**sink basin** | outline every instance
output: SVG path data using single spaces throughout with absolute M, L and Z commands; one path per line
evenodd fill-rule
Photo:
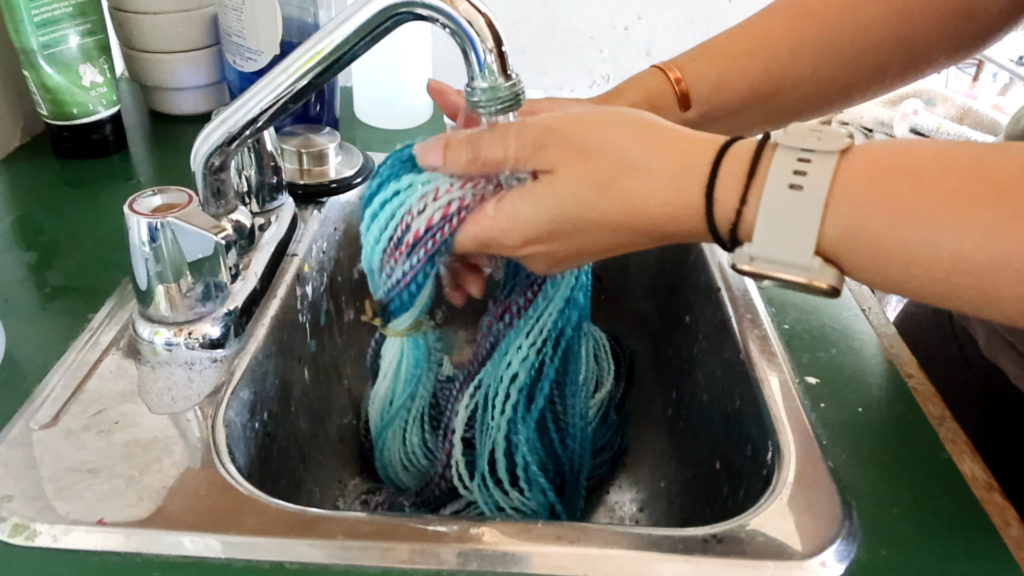
M 611 478 L 590 494 L 587 517 L 582 522 L 486 521 L 453 517 L 371 513 L 359 508 L 353 494 L 376 478 L 360 442 L 360 411 L 368 379 L 364 358 L 374 327 L 359 320 L 368 291 L 358 268 L 359 192 L 299 208 L 299 224 L 286 257 L 213 395 L 190 412 L 168 416 L 153 415 L 139 400 L 129 318 L 134 305 L 129 288 L 121 287 L 0 436 L 0 538 L 10 543 L 37 546 L 295 562 L 548 574 L 703 573 L 842 574 L 856 548 L 856 531 L 811 432 L 785 355 L 753 283 L 732 273 L 722 253 L 713 247 L 670 247 L 599 263 L 594 269 L 593 322 L 624 340 L 633 358 L 633 376 L 627 393 L 628 451 Z M 471 334 L 480 306 L 457 312 L 441 308 L 445 328 Z
M 622 338 L 631 354 L 634 374 L 627 393 L 628 451 L 611 481 L 592 494 L 587 522 L 610 525 L 673 528 L 705 526 L 729 520 L 752 508 L 767 492 L 778 471 L 779 440 L 755 377 L 749 372 L 727 308 L 723 305 L 711 270 L 700 246 L 677 246 L 599 263 L 594 267 L 593 320 L 601 328 Z M 359 320 L 369 292 L 359 270 L 358 204 L 351 200 L 337 207 L 330 233 L 309 248 L 293 290 L 281 291 L 278 305 L 284 313 L 275 314 L 262 329 L 275 336 L 265 339 L 228 393 L 216 426 L 223 426 L 223 464 L 258 492 L 287 503 L 327 510 L 355 510 L 351 494 L 361 486 L 379 482 L 360 444 L 360 413 L 369 379 L 365 355 L 376 327 Z M 458 315 L 444 309 L 444 329 L 471 334 L 481 310 L 467 310 Z M 317 262 L 307 270 L 305 260 Z

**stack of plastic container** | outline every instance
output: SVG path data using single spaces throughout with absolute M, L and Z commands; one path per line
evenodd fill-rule
M 109 0 L 111 20 L 120 43 L 126 68 L 131 78 L 141 86 L 144 97 L 149 107 L 158 112 L 174 115 L 195 115 L 208 113 L 228 102 L 228 91 L 225 83 L 217 21 L 216 0 Z

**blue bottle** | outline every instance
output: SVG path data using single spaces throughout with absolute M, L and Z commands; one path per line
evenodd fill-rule
M 226 81 L 231 99 L 236 98 L 306 39 L 318 30 L 334 16 L 334 0 L 218 0 L 218 14 Z M 335 79 L 279 123 L 278 128 L 299 124 L 316 124 L 338 129 L 337 80 Z

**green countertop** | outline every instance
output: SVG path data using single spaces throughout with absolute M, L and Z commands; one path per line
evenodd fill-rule
M 775 289 L 765 289 L 763 294 L 792 360 L 813 427 L 839 489 L 855 513 L 861 534 L 859 549 L 848 573 L 855 576 L 901 574 L 981 574 L 992 576 L 1022 573 L 924 416 L 895 367 L 888 362 L 870 325 L 848 293 L 832 301 Z M 0 423 L 7 422 L 128 272 L 121 206 L 130 193 L 155 184 L 192 185 L 188 157 L 191 141 L 205 120 L 172 118 L 143 111 L 134 88 L 123 86 L 130 151 L 95 161 L 70 161 L 54 159 L 44 138 L 39 136 L 0 162 L 0 319 L 7 333 L 7 351 L 0 365 Z M 165 576 L 288 574 L 382 574 L 388 571 L 305 565 L 286 565 L 31 549 L 0 544 L 0 574 L 45 576 L 147 574 Z M 349 116 L 343 126 L 346 135 L 371 149 L 386 149 L 389 138 L 356 125 Z

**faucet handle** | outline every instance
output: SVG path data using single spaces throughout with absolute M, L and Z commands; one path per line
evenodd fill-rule
M 236 201 L 253 215 L 273 209 L 283 204 L 288 195 L 286 182 L 284 178 L 281 152 L 275 129 L 269 127 L 240 148 L 237 155 L 229 162 L 230 180 Z M 212 119 L 217 118 L 226 106 L 213 111 Z
M 226 301 L 229 286 L 238 273 L 238 257 L 234 231 L 225 223 L 209 216 L 202 211 L 197 194 L 187 188 L 166 186 L 147 189 L 135 194 L 126 201 L 124 209 L 135 292 L 140 314 L 148 320 L 166 323 L 177 323 L 193 321 L 214 311 Z
M 272 126 L 244 146 L 232 163 L 231 167 L 234 185 L 239 202 L 254 214 L 265 212 L 281 205 L 288 196 L 287 186 L 283 173 L 283 167 L 280 148 L 275 130 Z

